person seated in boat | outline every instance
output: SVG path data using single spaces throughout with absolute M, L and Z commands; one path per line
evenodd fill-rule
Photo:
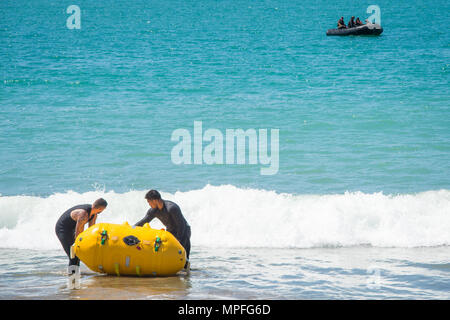
M 352 16 L 348 24 L 348 28 L 351 28 L 356 27 L 354 20 L 354 18 L 356 17 Z
M 363 24 L 358 16 L 355 22 L 355 25 L 358 26 L 364 25 Z
M 346 28 L 346 23 L 345 25 L 344 19 L 345 18 L 341 17 L 338 22 L 337 25 L 338 29 L 341 29 Z

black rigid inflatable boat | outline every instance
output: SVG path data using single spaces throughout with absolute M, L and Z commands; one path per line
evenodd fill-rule
M 329 29 L 326 34 L 328 36 L 338 36 L 359 35 L 379 35 L 383 32 L 383 28 L 378 24 L 375 24 L 369 23 L 364 25 L 351 28 L 333 29 Z

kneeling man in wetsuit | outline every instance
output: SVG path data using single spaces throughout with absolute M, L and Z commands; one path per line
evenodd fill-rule
M 107 205 L 107 201 L 101 198 L 95 201 L 92 205 L 86 204 L 75 206 L 64 212 L 56 223 L 55 230 L 56 234 L 69 258 L 69 265 L 68 269 L 69 279 L 69 287 L 73 287 L 71 281 L 75 281 L 79 280 L 79 267 L 80 261 L 77 257 L 71 258 L 70 253 L 70 249 L 78 235 L 83 232 L 85 224 L 89 221 L 89 227 L 96 223 L 97 215 L 103 211 Z
M 184 268 L 188 271 L 190 266 L 189 261 L 190 246 L 191 229 L 184 217 L 178 205 L 170 201 L 161 199 L 160 193 L 156 190 L 151 190 L 144 196 L 151 208 L 147 212 L 146 216 L 134 225 L 137 226 L 142 226 L 146 223 L 150 223 L 154 218 L 158 218 L 166 227 L 168 232 L 174 235 L 175 237 L 185 249 L 187 260 Z

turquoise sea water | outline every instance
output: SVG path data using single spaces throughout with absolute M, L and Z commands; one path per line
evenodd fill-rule
M 0 298 L 91 298 L 90 292 L 99 285 L 115 298 L 255 298 L 315 298 L 448 298 L 450 227 L 450 66 L 449 1 L 287 1 L 230 0 L 75 2 L 1 0 L 0 9 L 0 239 L 1 261 Z M 192 264 L 197 268 L 186 285 L 185 278 L 156 283 L 176 293 L 159 295 L 136 288 L 135 280 L 114 280 L 89 273 L 83 291 L 75 294 L 62 290 L 66 259 L 53 230 L 58 216 L 70 206 L 104 197 L 110 204 L 98 222 L 137 222 L 149 208 L 143 198 L 146 189 L 160 189 L 164 197 L 178 203 L 192 228 Z M 194 122 L 202 122 L 203 130 L 252 129 L 279 129 L 279 171 L 273 175 L 260 175 L 261 164 L 175 164 L 170 154 L 177 143 L 170 138 L 176 129 L 187 129 L 193 136 Z M 367 18 L 366 8 L 374 3 L 380 7 L 383 33 L 380 37 L 326 37 L 326 30 L 335 27 L 339 16 Z M 74 3 L 81 9 L 81 29 L 68 29 L 66 9 Z M 381 285 L 374 289 L 367 283 L 374 268 L 381 271 Z M 275 250 L 277 255 L 265 262 L 264 257 Z M 219 261 L 228 267 L 221 270 L 213 261 Z M 125 287 L 116 296 L 116 286 Z
M 337 17 L 355 15 L 367 18 L 366 8 L 371 4 L 356 1 L 212 1 L 119 1 L 108 3 L 76 2 L 81 10 L 81 30 L 69 30 L 66 25 L 68 3 L 48 1 L 2 1 L 0 24 L 1 71 L 0 150 L 1 173 L 0 190 L 1 195 L 35 194 L 44 195 L 71 190 L 83 192 L 99 187 L 120 192 L 152 186 L 166 191 L 189 190 L 209 184 L 227 184 L 293 193 L 339 193 L 351 191 L 402 193 L 449 188 L 450 121 L 449 108 L 450 37 L 445 27 L 450 5 L 448 1 L 396 1 L 379 1 L 384 32 L 381 37 L 325 37 L 326 30 L 335 27 Z M 174 165 L 169 157 L 175 144 L 170 138 L 174 129 L 185 128 L 193 132 L 193 121 L 202 121 L 204 129 L 280 129 L 279 172 L 274 176 L 260 176 L 260 165 Z

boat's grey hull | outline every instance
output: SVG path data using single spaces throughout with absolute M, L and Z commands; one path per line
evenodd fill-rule
M 365 25 L 352 28 L 338 29 L 330 29 L 326 32 L 327 36 L 338 36 L 359 35 L 379 35 L 383 32 L 383 28 L 380 25 L 376 24 L 367 24 Z

